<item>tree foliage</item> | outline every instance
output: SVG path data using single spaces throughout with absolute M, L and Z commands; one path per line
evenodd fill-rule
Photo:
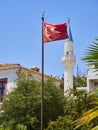
M 73 84 L 74 88 L 81 87 L 86 87 L 87 83 L 86 85 L 86 78 L 85 77 L 77 76 L 79 77 L 73 76 Z
M 56 121 L 50 121 L 46 130 L 72 130 L 72 120 L 70 116 L 69 115 L 66 119 L 66 116 L 59 116 Z
M 76 129 L 82 126 L 82 125 L 89 124 L 89 125 L 94 124 L 92 126 L 92 130 L 97 130 L 98 128 L 98 126 L 96 126 L 98 123 L 98 90 L 94 90 L 92 93 L 93 96 L 94 94 L 94 100 L 93 98 L 92 105 L 93 107 L 87 111 L 86 111 L 81 115 L 83 116 L 81 116 L 76 120 L 75 121 L 75 127 L 76 125 L 75 129 Z
M 41 83 L 40 83 L 31 79 L 33 78 L 30 76 L 21 75 L 18 80 L 17 84 L 17 88 L 13 89 L 13 91 L 9 94 L 6 97 L 2 105 L 1 110 L 3 110 L 3 111 L 0 115 L 0 123 L 6 130 L 6 127 L 10 129 L 11 130 L 17 130 L 17 125 L 20 124 L 27 127 L 27 130 L 40 130 L 40 126 L 41 110 Z M 45 82 L 44 89 L 45 96 L 44 97 L 44 124 L 46 128 L 48 123 L 51 120 L 56 120 L 57 117 L 64 114 L 64 100 L 65 98 L 62 91 L 56 87 L 51 79 L 49 79 L 49 80 Z
M 74 122 L 73 124 L 74 120 L 75 120 L 81 116 L 84 112 L 94 107 L 95 104 L 92 104 L 93 100 L 94 100 L 94 96 L 91 94 L 89 94 L 85 92 L 80 92 L 76 90 L 71 90 L 69 94 L 68 96 L 68 94 L 66 95 L 67 97 L 66 103 L 64 109 L 64 115 L 59 117 L 58 118 L 57 120 L 53 122 L 54 121 L 50 121 L 50 122 L 46 130 L 60 130 L 61 127 L 62 129 L 63 130 L 73 130 L 74 128 Z M 78 129 L 79 130 L 92 130 L 90 129 L 94 126 L 93 125 L 94 122 L 91 123 L 93 124 L 89 124 L 85 125 Z M 95 125 L 97 123 L 96 121 Z
M 73 88 L 76 89 L 78 87 L 86 87 L 87 85 L 86 77 L 77 76 L 73 76 Z M 64 89 L 64 75 L 62 78 L 62 83 L 61 81 L 60 87 L 63 91 Z

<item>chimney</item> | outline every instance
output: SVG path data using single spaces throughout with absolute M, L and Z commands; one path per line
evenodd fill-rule
M 30 69 L 38 72 L 39 72 L 39 68 L 35 65 Z

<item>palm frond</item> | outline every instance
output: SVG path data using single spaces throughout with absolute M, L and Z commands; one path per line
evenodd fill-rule
M 98 124 L 97 126 L 91 129 L 92 130 L 98 130 Z
M 94 109 L 92 109 L 84 113 L 84 115 L 80 118 L 74 122 L 76 127 L 73 129 L 75 130 L 81 126 L 89 122 L 94 119 L 94 118 L 98 116 L 98 110 L 95 110 L 94 112 Z M 97 108 L 98 109 L 98 105 Z
M 85 56 L 81 59 L 86 62 L 87 62 L 88 65 L 95 65 L 96 68 L 98 68 L 98 43 L 96 42 L 95 42 L 87 48 L 86 51 Z

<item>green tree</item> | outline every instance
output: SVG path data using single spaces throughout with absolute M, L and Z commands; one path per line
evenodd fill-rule
M 98 114 L 98 90 L 94 90 L 92 93 L 93 96 L 94 94 L 94 98 L 91 104 L 92 104 L 93 108 L 89 109 L 89 110 L 84 112 L 82 116 L 80 116 L 75 122 L 75 126 L 77 126 L 73 129 L 76 129 L 82 126 L 83 125 L 87 124 L 88 126 L 91 125 L 92 125 L 91 130 L 98 130 L 98 124 L 97 126 L 98 122 L 98 116 L 97 118 Z
M 32 78 L 31 76 L 27 76 L 23 75 L 19 77 L 17 84 L 17 88 L 13 89 L 13 91 L 7 95 L 0 109 L 4 111 L 0 114 L 0 124 L 1 124 L 3 128 L 10 128 L 10 130 L 17 130 L 17 125 L 19 124 L 27 127 L 27 130 L 40 130 L 40 126 L 41 106 L 41 83 L 31 80 Z M 64 114 L 64 100 L 65 98 L 62 91 L 56 87 L 51 79 L 47 80 L 49 81 L 46 81 L 44 87 L 45 87 L 44 105 L 44 124 L 46 128 L 47 126 L 47 125 L 50 120 L 56 120 L 57 117 Z
M 84 112 L 94 107 L 94 104 L 90 104 L 93 102 L 94 98 L 95 97 L 91 94 L 89 94 L 85 92 L 80 92 L 76 90 L 70 90 L 69 96 L 67 93 L 66 98 L 67 98 L 64 109 L 64 115 L 59 117 L 58 118 L 56 121 L 50 121 L 46 130 L 62 130 L 60 129 L 65 130 L 73 130 L 74 128 L 74 126 L 73 121 L 80 117 Z M 92 124 L 88 125 L 85 125 L 78 129 L 79 130 L 91 130 L 92 126 Z M 73 96 L 74 95 L 76 96 Z
M 31 77 L 26 78 L 26 77 L 22 75 L 22 76 L 19 77 L 17 84 L 18 87 L 14 89 L 11 93 L 7 95 L 2 105 L 2 109 L 4 112 L 0 114 L 0 124 L 2 124 L 2 126 L 6 128 L 7 127 L 11 127 L 12 130 L 12 128 L 15 130 L 17 129 L 15 127 L 19 124 L 21 124 L 26 125 L 28 130 L 30 130 L 32 128 L 37 130 L 36 128 L 38 124 L 38 117 L 40 114 L 40 83 L 39 83 L 35 81 L 30 80 Z
M 55 121 L 50 121 L 46 130 L 72 130 L 72 120 L 70 116 L 69 115 L 66 119 L 66 116 L 59 116 L 57 120 Z
M 86 77 L 82 77 L 78 76 L 79 77 L 73 76 L 73 88 L 76 89 L 78 87 L 86 87 L 87 83 L 86 85 Z M 60 87 L 64 92 L 64 74 L 62 77 L 62 81 L 60 85 Z
M 60 85 L 60 87 L 64 92 L 64 74 L 61 79 L 62 81 Z
M 64 91 L 63 93 L 62 89 L 58 89 L 54 84 L 52 79 L 49 79 L 49 80 L 45 82 L 45 96 L 44 103 L 45 101 L 44 106 L 45 112 L 44 116 L 45 114 L 44 122 L 47 122 L 49 123 L 50 120 L 54 121 L 58 118 L 57 117 L 61 115 L 61 117 L 64 113 L 65 100 L 66 100 L 64 96 Z M 46 123 L 45 128 L 47 127 L 47 123 Z
M 81 87 L 86 87 L 86 78 L 84 77 L 77 76 L 79 77 L 73 76 L 73 84 L 74 88 Z

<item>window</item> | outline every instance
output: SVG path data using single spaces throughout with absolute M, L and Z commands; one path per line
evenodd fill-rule
M 7 78 L 3 78 L 5 79 L 0 79 L 0 102 L 2 102 L 4 97 L 6 94 L 6 90 L 7 82 Z

